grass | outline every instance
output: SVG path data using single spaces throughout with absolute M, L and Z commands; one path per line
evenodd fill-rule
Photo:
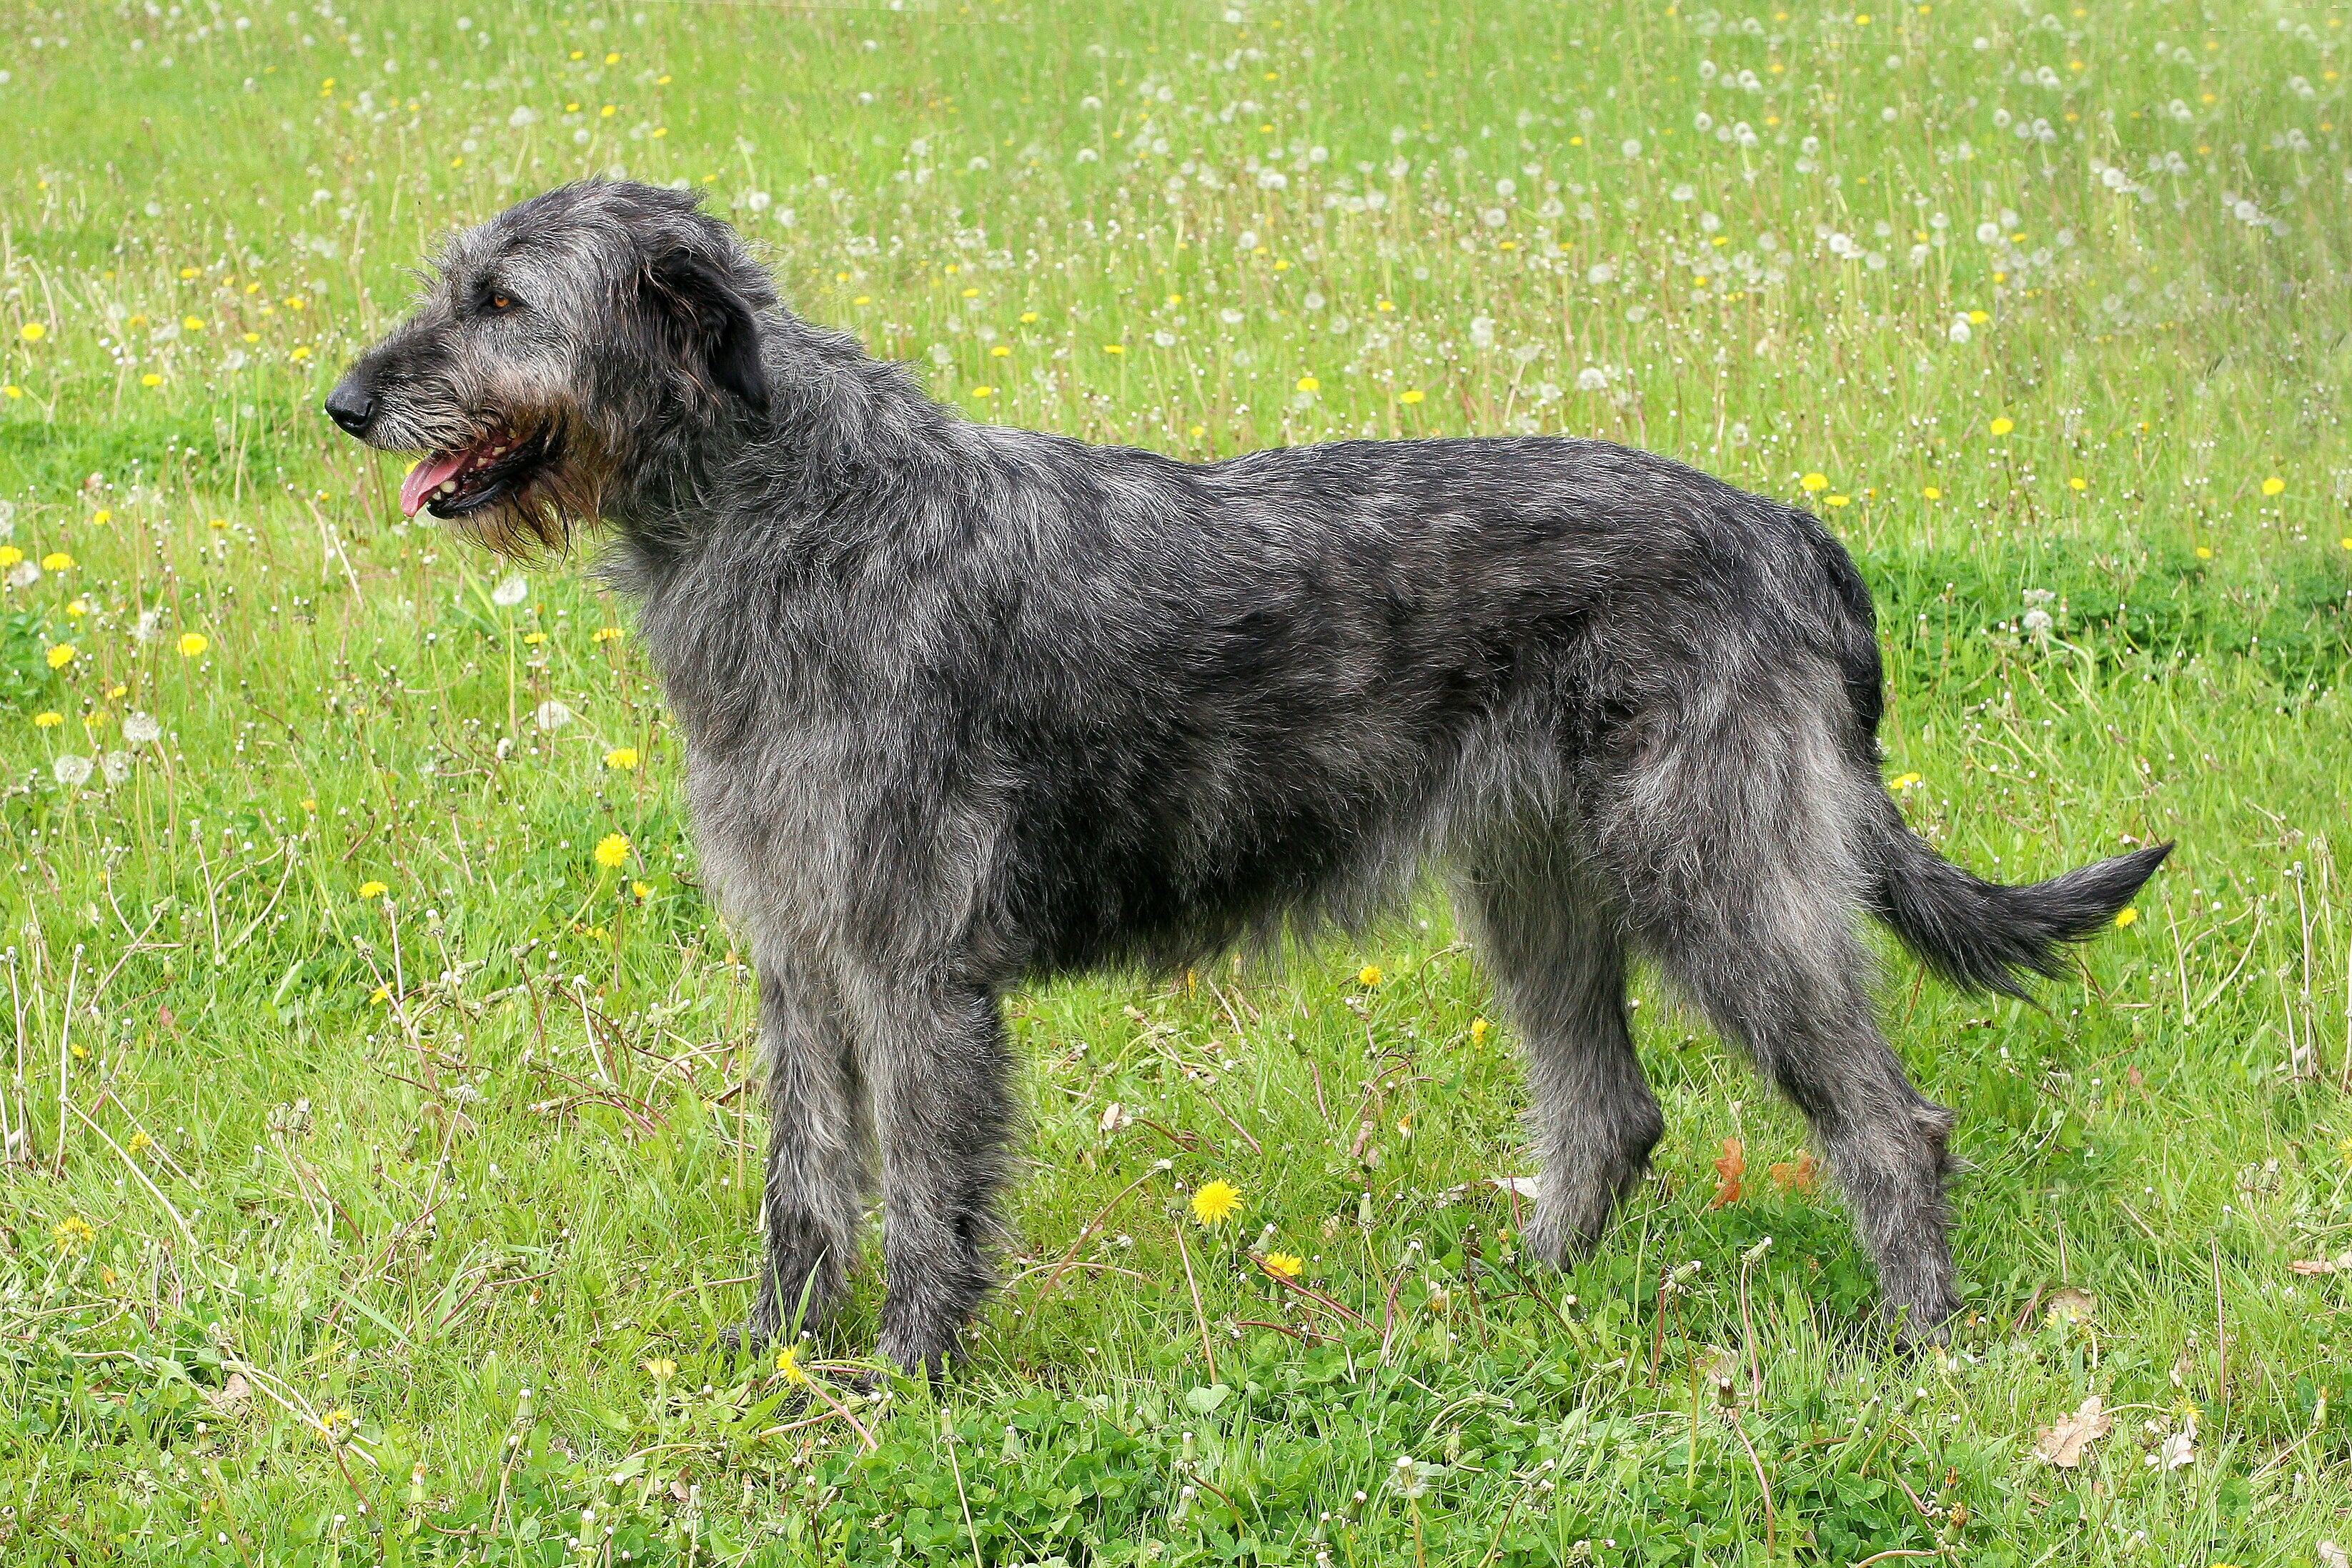
M 1623 3 L 1419 9 L 1276 0 L 1238 6 L 779 8 L 485 3 L 474 9 L 17 8 L 0 21 L 0 468 L 10 584 L 0 597 L 0 820 L 13 1058 L 0 1096 L 0 1552 L 10 1563 L 1640 1563 L 2322 1564 L 2352 1533 L 2347 1334 L 2352 1237 L 2345 682 L 2352 554 L 2343 13 L 2316 5 L 1897 6 L 1875 15 Z M 767 250 L 795 308 L 912 361 L 971 415 L 1200 456 L 1341 436 L 1562 429 L 1633 442 L 1813 507 L 1850 542 L 1878 596 L 1892 687 L 1886 764 L 1915 822 L 1965 865 L 2021 880 L 2159 836 L 2182 847 L 2135 913 L 2032 1007 L 1957 998 L 1888 953 L 1888 1026 L 1923 1087 L 1961 1110 L 1958 1242 L 1970 1313 L 1948 1359 L 1874 1357 L 1871 1275 L 1789 1111 L 1646 981 L 1642 1049 L 1673 1129 L 1607 1246 L 1571 1275 L 1529 1270 L 1513 1252 L 1519 1091 L 1508 1033 L 1433 901 L 1378 938 L 1164 984 L 1118 976 L 1015 997 L 1030 1131 L 1008 1286 L 952 1384 L 857 1401 L 841 1376 L 871 1344 L 877 1289 L 793 1370 L 732 1368 L 709 1347 L 746 1310 L 759 1141 L 748 973 L 696 887 L 674 735 L 619 605 L 566 569 L 524 581 L 394 514 L 395 478 L 315 413 L 336 367 L 395 317 L 432 237 L 562 177 L 610 169 L 700 185 Z M 2116 1419 L 2070 1469 L 2034 1457 L 2037 1437 L 2097 1394 Z M 1240 1189 L 1240 1213 L 1203 1226 L 1187 1199 L 1213 1179 Z

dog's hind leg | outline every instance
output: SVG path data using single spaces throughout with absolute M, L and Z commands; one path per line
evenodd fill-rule
M 868 1097 L 836 994 L 819 973 L 799 961 L 761 963 L 760 998 L 771 1129 L 761 1200 L 764 1254 L 756 1304 L 743 1337 L 756 1347 L 799 1325 L 821 1328 L 846 1297 L 846 1272 L 856 1257 L 872 1141 Z
M 1596 850 L 1620 886 L 1641 944 L 1806 1116 L 1877 1266 L 1885 1311 L 1902 1342 L 1939 1341 L 1958 1302 L 1948 1240 L 1947 1141 L 1954 1116 L 1916 1091 L 1875 1024 L 1868 987 L 1869 966 L 1854 928 L 1863 905 L 1859 819 L 1874 780 L 1862 778 L 1833 741 L 1834 728 L 1798 708 L 1776 714 L 1762 701 L 1720 706 L 1717 721 L 1654 737 L 1634 768 L 1613 782 Z
M 995 1281 L 989 1254 L 1001 1230 L 994 1200 L 1007 1173 L 1012 1119 L 1009 1043 L 995 994 L 973 984 L 952 981 L 912 981 L 893 985 L 868 1000 L 864 1061 L 873 1087 L 882 1158 L 887 1292 L 878 1345 L 880 1352 L 910 1372 L 940 1374 L 961 1331 Z
M 1616 1205 L 1639 1179 L 1664 1129 L 1663 1115 L 1635 1056 L 1626 1005 L 1626 956 L 1615 907 L 1573 854 L 1546 835 L 1535 842 L 1475 857 L 1454 884 L 1455 910 L 1495 987 L 1504 1011 L 1523 1037 L 1531 1102 L 1530 1128 L 1540 1167 L 1534 1213 L 1524 1237 L 1531 1254 L 1557 1266 L 1594 1245 Z

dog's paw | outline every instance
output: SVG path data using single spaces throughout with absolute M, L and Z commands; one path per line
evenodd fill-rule
M 717 1334 L 713 1349 L 732 1363 L 761 1356 L 768 1351 L 775 1338 L 775 1325 L 762 1322 L 755 1317 L 740 1324 L 721 1329 Z
M 1957 1302 L 1942 1302 L 1925 1308 L 1913 1305 L 1895 1306 L 1891 1302 L 1882 1313 L 1881 1326 L 1893 1350 L 1900 1355 L 1916 1355 L 1948 1346 L 1958 1310 Z

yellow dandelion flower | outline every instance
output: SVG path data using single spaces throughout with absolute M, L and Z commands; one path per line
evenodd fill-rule
M 990 350 L 991 357 L 1003 358 L 1010 357 L 1012 351 L 1010 347 L 1000 343 Z
M 26 342 L 37 342 L 46 336 L 47 329 L 43 323 L 35 321 L 25 323 L 20 329 L 20 336 Z
M 1817 493 L 1827 489 L 1830 482 L 1826 475 L 1818 471 L 1811 471 L 1802 476 L 1799 482 L 1801 489 L 1810 493 Z
M 381 880 L 371 879 L 362 883 L 358 896 L 364 900 L 371 900 L 382 897 L 388 891 L 387 885 Z
M 134 1154 L 141 1152 L 152 1146 L 152 1139 L 142 1130 L 134 1132 L 127 1144 L 128 1151 Z
M 2339 540 L 2340 547 L 2348 552 L 2352 552 L 2352 536 L 2347 536 Z
M 1022 312 L 1018 319 L 1022 324 L 1033 324 L 1040 319 L 1040 313 L 1034 310 Z
M 1194 1193 L 1190 1200 L 1190 1207 L 1198 1223 L 1205 1226 L 1213 1226 L 1223 1223 L 1233 1217 L 1242 1206 L 1242 1194 L 1239 1188 L 1221 1178 L 1206 1183 Z
M 4 394 L 8 398 L 12 400 L 21 399 L 25 395 L 24 389 L 20 385 L 14 384 L 8 384 L 4 387 L 0 387 L 0 394 Z
M 1850 504 L 1850 498 L 1842 494 L 1832 493 L 1823 498 L 1825 505 L 1832 508 L 1841 508 Z
M 527 645 L 534 646 L 547 641 L 547 634 L 541 631 L 535 631 L 525 634 L 522 639 Z
M 37 728 L 47 730 L 58 727 L 63 722 L 62 714 L 50 710 L 36 715 L 33 721 Z
M 1993 418 L 1989 427 L 1991 434 L 1996 437 L 2001 437 L 2010 434 L 2014 428 L 2013 421 L 2005 416 Z
M 631 889 L 633 896 L 641 900 L 648 900 L 653 894 L 654 890 L 651 885 L 642 880 L 632 880 Z
M 61 572 L 72 569 L 76 565 L 75 559 L 62 550 L 46 554 L 39 563 L 45 572 Z
M 2210 546 L 2199 545 L 2194 552 L 2196 557 L 2200 560 L 2210 560 L 2214 558 L 2214 551 Z
M 183 324 L 184 330 L 193 331 L 204 330 L 205 323 L 201 318 L 194 315 L 189 315 L 184 318 Z
M 2283 478 L 2273 476 L 2263 480 L 2260 489 L 2264 497 L 2272 497 L 2282 493 L 2285 488 L 2285 482 Z
M 71 1215 L 58 1222 L 52 1229 L 52 1238 L 60 1251 L 69 1253 L 88 1245 L 94 1240 L 95 1231 L 89 1222 L 78 1215 Z
M 1296 384 L 1298 391 L 1311 393 L 1319 390 L 1319 379 L 1310 374 L 1299 378 Z
M 1382 983 L 1383 977 L 1382 972 L 1377 965 L 1368 964 L 1359 971 L 1357 978 L 1360 984 L 1369 987 L 1377 986 Z
M 77 647 L 72 643 L 61 643 L 48 647 L 46 657 L 47 666 L 54 670 L 63 668 L 74 661 L 78 655 Z
M 1124 344 L 1112 343 L 1104 345 L 1103 352 L 1109 354 L 1118 355 L 1124 353 Z
M 1424 400 L 1425 394 L 1421 388 L 1412 388 L 1399 394 L 1399 402 L 1407 405 L 1418 405 Z
M 996 389 L 992 385 L 983 384 L 973 387 L 971 395 L 977 399 L 985 399 L 992 395 Z
M 349 1408 L 338 1406 L 326 1411 L 318 1420 L 317 1428 L 320 1436 L 330 1442 L 340 1442 L 356 1422 L 353 1414 Z
M 1973 310 L 1968 312 L 1968 317 L 1972 325 L 1984 325 L 1990 319 L 1989 313 L 1981 310 Z
M 0 567 L 12 566 L 24 560 L 24 552 L 14 546 L 0 546 Z
M 1470 1030 L 1471 1038 L 1475 1042 L 1482 1040 L 1490 1030 L 1491 1026 L 1487 1019 L 1483 1016 L 1474 1018 Z
M 667 1357 L 649 1358 L 642 1363 L 643 1369 L 658 1383 L 666 1382 L 675 1376 L 677 1369 L 676 1360 Z
M 1303 1270 L 1303 1259 L 1296 1255 L 1276 1252 L 1265 1255 L 1259 1262 L 1265 1272 L 1286 1279 L 1297 1278 Z
M 608 869 L 616 869 L 625 863 L 631 849 L 631 842 L 626 836 L 617 833 L 606 835 L 595 847 L 593 853 L 596 864 Z
M 151 388 L 161 385 L 163 379 L 161 374 L 151 372 L 142 375 L 141 382 L 143 386 Z
M 608 751 L 604 755 L 605 765 L 609 768 L 621 771 L 633 770 L 638 766 L 640 759 L 636 748 L 622 745 Z
M 380 1005 L 387 1004 L 390 998 L 390 988 L 388 984 L 381 984 L 370 994 L 370 1004 Z
M 203 634 L 192 631 L 184 633 L 177 639 L 176 646 L 178 651 L 184 658 L 194 658 L 205 653 L 209 648 L 209 639 Z
M 622 639 L 625 635 L 625 628 L 613 626 L 599 626 L 592 636 L 592 641 L 599 644 Z
M 1892 787 L 1897 791 L 1904 791 L 1924 783 L 1923 775 L 1916 772 L 1910 772 L 1901 775 L 1895 780 Z
M 2135 923 L 2138 918 L 2137 908 L 2127 906 L 2117 912 L 2114 923 L 2118 929 L 2126 928 Z
M 798 1360 L 800 1349 L 798 1343 L 782 1347 L 777 1353 L 776 1372 L 788 1384 L 805 1384 L 809 1380 L 806 1373 L 800 1367 Z
M 1921 494 L 1923 498 L 1931 501 L 1941 500 L 1942 493 L 1939 488 L 1932 485 L 1923 488 Z

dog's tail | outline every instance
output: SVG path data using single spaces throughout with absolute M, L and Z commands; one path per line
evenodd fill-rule
M 2051 880 L 2022 887 L 1986 882 L 1946 860 L 1906 824 L 1891 798 L 1881 795 L 1885 809 L 1872 813 L 1866 854 L 1874 879 L 1874 912 L 1930 969 L 1959 989 L 2025 995 L 2024 976 L 2059 974 L 2063 944 L 2089 938 L 2109 925 L 2174 847 L 2168 841 L 2074 869 Z

